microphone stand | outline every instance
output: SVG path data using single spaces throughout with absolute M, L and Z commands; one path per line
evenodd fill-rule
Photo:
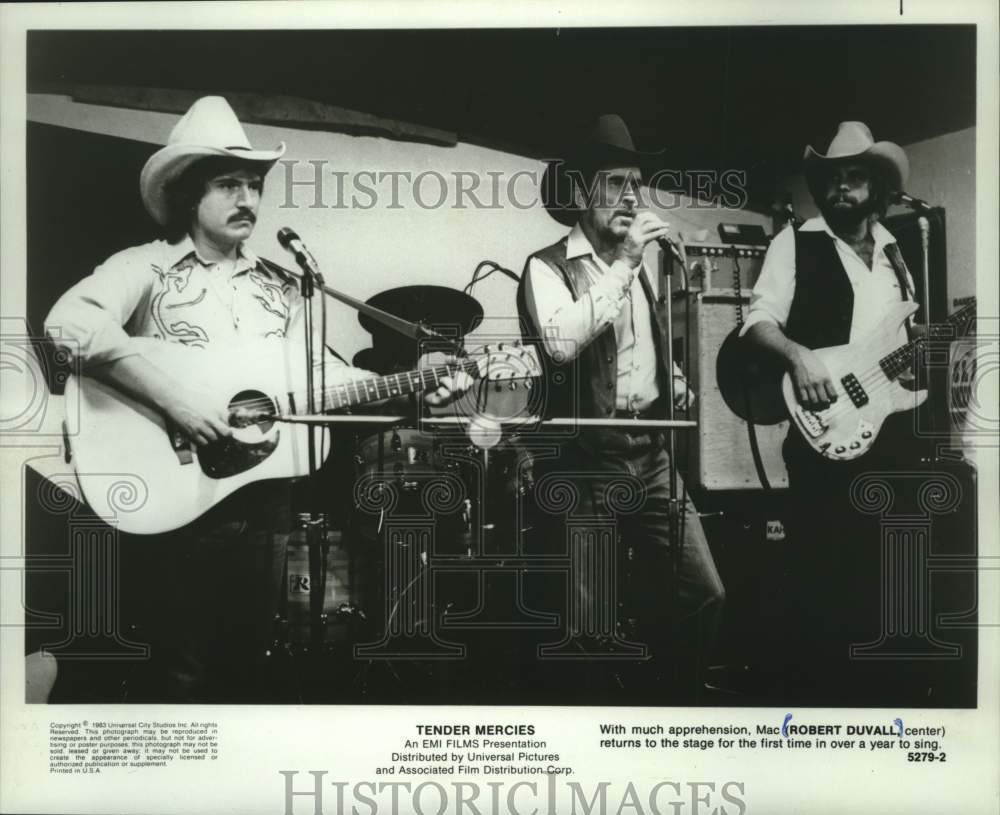
M 924 360 L 930 351 L 929 345 L 931 337 L 931 301 L 929 259 L 930 222 L 926 216 L 921 214 L 917 220 L 921 236 L 922 261 L 923 313 L 924 337 L 929 346 L 925 346 Z M 924 387 L 933 388 L 931 367 L 925 363 L 922 371 L 913 372 L 918 376 L 918 381 L 925 378 Z M 932 434 L 938 430 L 935 404 L 931 404 L 925 410 Z
M 322 446 L 328 435 L 327 428 L 317 425 L 309 425 L 308 454 L 307 511 L 298 515 L 297 520 L 304 533 L 309 565 L 309 646 L 315 655 L 319 653 L 324 642 L 327 619 L 324 609 L 329 543 L 327 537 L 326 515 L 322 510 L 317 482 L 318 463 L 316 451 L 317 442 Z M 313 359 L 315 345 L 313 311 L 313 301 L 317 284 L 322 285 L 311 272 L 298 276 L 303 305 L 304 345 L 307 411 L 311 414 L 317 414 Z M 325 338 L 322 339 L 320 364 L 324 367 L 322 379 L 325 385 Z M 325 409 L 325 394 L 321 394 L 321 414 Z M 287 584 L 281 591 L 287 592 Z M 286 547 L 286 571 L 287 567 L 287 551 Z
M 675 428 L 671 425 L 666 432 L 667 452 L 670 460 L 669 473 L 668 527 L 672 548 L 671 568 L 672 577 L 669 595 L 670 601 L 671 625 L 676 627 L 679 607 L 679 576 L 683 553 L 682 512 L 678 490 Z M 664 305 L 664 312 L 666 335 L 663 343 L 664 363 L 669 376 L 666 398 L 666 421 L 675 422 L 674 384 L 673 324 L 671 282 L 676 253 L 680 255 L 680 261 L 686 281 L 686 256 L 683 245 L 674 243 L 669 256 L 662 246 L 658 255 L 658 297 Z M 679 660 L 672 660 L 675 683 L 680 671 Z M 700 676 L 700 665 L 695 669 Z
M 325 413 L 325 392 L 320 395 L 320 410 L 317 412 L 313 363 L 315 342 L 312 309 L 315 290 L 319 289 L 323 294 L 344 303 L 393 330 L 417 341 L 431 339 L 449 348 L 455 356 L 462 356 L 464 351 L 456 340 L 441 334 L 420 322 L 410 322 L 328 287 L 319 272 L 306 266 L 303 274 L 285 268 L 271 261 L 264 261 L 266 265 L 299 281 L 304 311 L 307 405 L 308 415 Z M 327 536 L 327 518 L 322 509 L 317 481 L 314 477 L 318 470 L 316 451 L 317 438 L 322 446 L 328 431 L 323 424 L 309 423 L 308 466 L 309 480 L 308 497 L 309 512 L 299 514 L 299 524 L 304 526 L 309 562 L 310 586 L 309 610 L 311 647 L 318 654 L 324 642 L 327 619 L 324 609 L 329 544 Z M 320 352 L 324 390 L 326 379 L 325 337 L 323 337 Z M 383 440 L 380 435 L 379 453 L 380 465 L 383 455 Z M 285 570 L 287 575 L 287 551 L 286 547 Z
M 923 311 L 923 320 L 924 326 L 929 335 L 931 320 L 930 312 L 931 308 L 929 263 L 929 241 L 930 225 L 929 221 L 924 215 L 920 215 L 917 220 L 921 235 L 922 259 Z
M 359 300 L 347 294 L 331 288 L 323 283 L 317 282 L 315 287 L 328 296 L 345 304 L 359 312 L 368 316 L 385 326 L 398 333 L 416 340 L 430 339 L 447 346 L 454 355 L 459 356 L 463 355 L 463 350 L 460 344 L 453 338 L 443 335 L 421 322 L 411 322 Z M 268 261 L 268 264 L 287 275 L 300 280 L 312 276 L 290 270 Z

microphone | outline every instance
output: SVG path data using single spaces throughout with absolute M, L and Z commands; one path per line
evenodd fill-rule
M 663 236 L 656 239 L 661 248 L 665 251 L 670 252 L 673 256 L 681 265 L 683 267 L 685 263 L 682 253 L 674 240 L 668 236 Z
M 282 247 L 291 253 L 301 268 L 310 275 L 322 286 L 323 280 L 318 264 L 295 231 L 288 227 L 282 227 L 277 234 L 277 238 Z
M 914 210 L 921 211 L 929 211 L 933 207 L 925 201 L 911 196 L 902 191 L 895 191 L 891 196 L 892 203 L 904 205 Z
M 784 206 L 782 211 L 786 220 L 786 224 L 791 224 L 795 229 L 803 223 L 803 221 L 797 214 L 791 201 L 787 201 Z

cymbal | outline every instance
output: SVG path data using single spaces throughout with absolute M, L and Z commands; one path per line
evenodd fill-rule
M 453 288 L 431 285 L 410 285 L 387 290 L 373 296 L 365 302 L 370 305 L 412 322 L 422 322 L 440 332 L 460 337 L 474 330 L 480 323 L 483 317 L 483 308 L 475 298 Z M 359 314 L 359 322 L 366 330 L 375 335 L 387 332 L 402 337 L 365 314 Z
M 352 365 L 382 375 L 404 371 L 412 366 L 400 360 L 389 357 L 374 348 L 366 348 L 357 352 L 352 359 Z

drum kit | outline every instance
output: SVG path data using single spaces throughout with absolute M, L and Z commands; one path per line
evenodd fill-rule
M 320 428 L 336 427 L 335 440 L 355 433 L 350 449 L 309 478 L 311 504 L 288 550 L 297 553 L 292 567 L 286 562 L 287 585 L 276 647 L 288 652 L 329 653 L 354 659 L 363 693 L 371 666 L 381 662 L 394 677 L 401 666 L 454 665 L 467 651 L 456 631 L 478 632 L 477 637 L 515 634 L 519 643 L 529 631 L 559 627 L 559 610 L 545 611 L 553 581 L 565 583 L 567 571 L 584 567 L 573 553 L 551 551 L 558 538 L 543 505 L 558 513 L 535 486 L 534 473 L 550 467 L 542 461 L 558 455 L 558 442 L 585 428 L 666 431 L 673 461 L 673 430 L 694 427 L 694 422 L 675 420 L 670 409 L 665 419 L 546 417 L 540 366 L 533 349 L 505 336 L 471 353 L 464 343 L 483 321 L 483 308 L 471 295 L 441 286 L 419 285 L 386 290 L 363 304 L 323 286 L 321 290 L 359 310 L 359 322 L 372 334 L 372 346 L 355 355 L 353 364 L 399 382 L 417 378 L 415 363 L 443 353 L 458 360 L 432 370 L 450 373 L 455 365 L 479 376 L 473 387 L 445 409 L 425 407 L 415 387 L 388 404 L 388 410 L 409 415 L 353 414 L 349 416 L 317 414 L 296 418 Z M 679 541 L 680 512 L 671 512 L 672 536 Z M 339 532 L 330 529 L 325 516 L 340 511 Z M 332 472 L 338 487 L 324 491 L 321 477 Z M 479 639 L 473 651 L 492 654 L 491 647 Z M 400 398 L 410 399 L 408 412 L 398 408 Z M 678 495 L 671 475 L 671 495 Z M 541 604 L 525 601 L 532 594 Z
M 324 518 L 322 535 L 309 538 L 307 516 L 290 542 L 285 572 L 286 585 L 278 645 L 288 650 L 329 648 L 341 642 L 382 637 L 397 615 L 419 625 L 431 624 L 426 618 L 455 605 L 455 598 L 426 604 L 423 583 L 430 579 L 430 564 L 436 557 L 449 561 L 523 551 L 531 534 L 532 453 L 519 435 L 501 430 L 538 412 L 530 379 L 493 382 L 488 377 L 446 409 L 426 409 L 412 396 L 409 420 L 376 414 L 351 416 L 355 438 L 345 456 L 334 453 L 326 469 L 333 469 L 340 520 L 344 530 L 328 530 Z M 431 330 L 431 337 L 419 340 L 399 333 L 362 312 L 358 321 L 372 336 L 372 346 L 355 354 L 352 364 L 384 376 L 411 370 L 439 354 L 452 354 L 483 321 L 483 307 L 469 294 L 442 286 L 416 285 L 387 290 L 369 299 L 366 305 Z M 403 554 L 413 567 L 402 576 L 388 566 Z

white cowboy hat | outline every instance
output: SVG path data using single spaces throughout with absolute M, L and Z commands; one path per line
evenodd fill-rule
M 177 177 L 191 164 L 200 158 L 219 156 L 266 164 L 265 172 L 285 153 L 285 146 L 283 142 L 273 151 L 253 150 L 244 130 L 226 99 L 219 96 L 208 96 L 197 99 L 172 130 L 165 146 L 152 155 L 143 167 L 140 178 L 140 189 L 143 202 L 149 212 L 158 223 L 165 224 L 169 217 L 168 206 L 164 192 L 166 184 Z
M 855 121 L 841 122 L 826 154 L 821 154 L 810 146 L 806 147 L 804 158 L 806 172 L 815 171 L 825 163 L 850 159 L 862 159 L 873 161 L 886 172 L 891 190 L 900 190 L 905 185 L 909 171 L 909 163 L 906 154 L 900 146 L 888 141 L 875 142 L 869 128 L 864 123 Z

